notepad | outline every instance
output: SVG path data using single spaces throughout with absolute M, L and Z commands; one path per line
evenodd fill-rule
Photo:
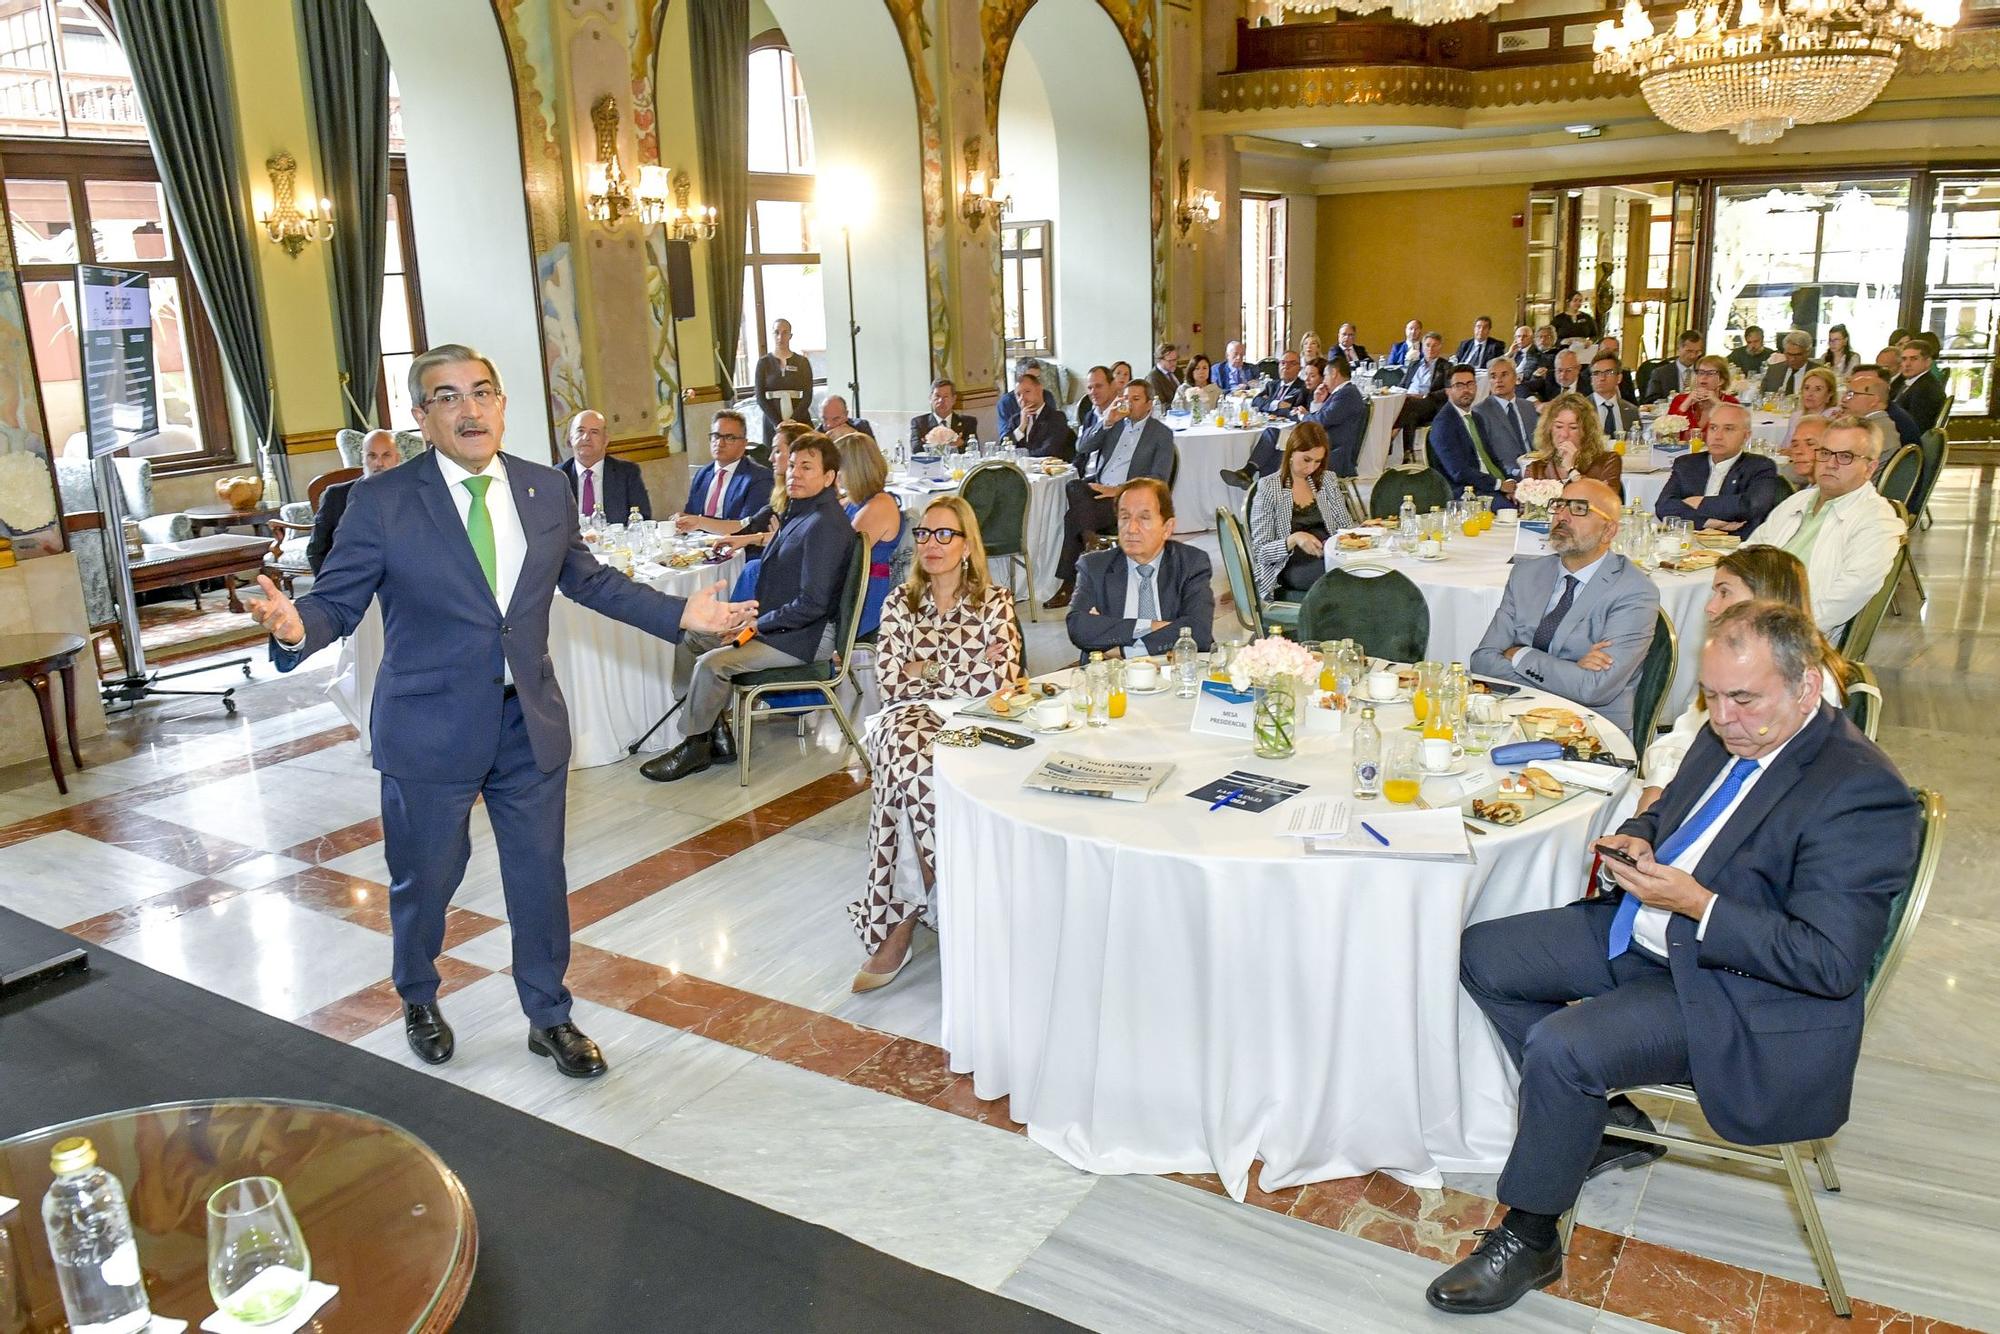
M 1316 838 L 1304 840 L 1304 850 L 1308 856 L 1364 856 L 1391 859 L 1462 863 L 1475 861 L 1459 812 L 1455 807 L 1435 810 L 1382 810 L 1365 812 L 1358 806 L 1347 834 L 1339 838 Z M 1364 825 L 1373 828 L 1389 841 L 1387 847 L 1372 837 Z

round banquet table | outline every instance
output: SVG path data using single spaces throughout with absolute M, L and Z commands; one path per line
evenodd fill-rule
M 1414 1186 L 1438 1187 L 1443 1171 L 1497 1172 L 1515 1134 L 1514 1073 L 1485 1019 L 1458 985 L 1459 936 L 1466 923 L 1557 906 L 1578 897 L 1589 867 L 1588 843 L 1605 832 L 1631 778 L 1620 775 L 1614 797 L 1582 792 L 1516 827 L 1470 837 L 1475 864 L 1402 861 L 1377 857 L 1308 858 L 1283 832 L 1302 804 L 1351 797 L 1351 756 L 1333 715 L 1312 710 L 1297 756 L 1277 761 L 1253 758 L 1246 742 L 1190 732 L 1193 704 L 1168 693 L 1131 699 L 1126 716 L 1101 729 L 1081 728 L 1023 749 L 937 747 L 935 765 L 943 1039 L 953 1071 L 971 1074 L 980 1099 L 1005 1098 L 1031 1138 L 1076 1167 L 1100 1173 L 1214 1172 L 1240 1201 L 1257 1160 L 1264 1189 L 1385 1170 Z M 1097 801 L 1024 789 L 1022 779 L 1056 750 L 1093 758 L 1173 762 L 1175 769 L 1148 802 Z M 1308 784 L 1306 791 L 1263 813 L 1209 811 L 1184 794 L 1238 768 Z M 1407 737 L 1408 704 L 1377 709 L 1386 737 Z M 1459 801 L 1461 779 L 1430 779 L 1424 794 L 1434 805 Z M 1632 752 L 1616 729 L 1598 720 L 1598 732 L 1625 757 Z M 1395 807 L 1354 800 L 1355 820 Z M 1482 757 L 1467 776 L 1492 775 Z
M 612 764 L 627 757 L 626 749 L 674 704 L 673 681 L 674 645 L 557 595 L 550 609 L 549 653 L 569 711 L 572 740 L 572 770 Z M 364 753 L 369 748 L 369 719 L 374 679 L 385 649 L 379 607 L 372 604 L 363 622 L 342 646 L 339 662 L 327 689 L 329 697 L 359 732 Z M 637 582 L 683 599 L 716 582 L 732 587 L 745 560 L 739 551 L 728 562 L 682 570 L 642 566 Z M 679 715 L 650 736 L 642 749 L 648 753 L 668 748 L 682 740 Z
M 1074 468 L 1066 466 L 1056 473 L 1045 473 L 1036 465 L 1039 460 L 1021 460 L 1031 485 L 1027 537 L 1035 569 L 1035 587 L 1031 592 L 1037 604 L 1054 594 L 1058 584 L 1056 573 L 1062 542 L 1066 483 L 1075 476 Z M 897 498 L 912 524 L 921 519 L 924 507 L 936 496 L 955 494 L 960 484 L 952 481 L 917 481 L 906 476 L 893 477 L 888 488 Z M 1005 585 L 1008 568 L 1003 562 L 994 569 L 994 577 Z
M 1380 475 L 1387 466 L 1396 420 L 1408 395 L 1399 389 L 1384 389 L 1368 395 L 1369 414 L 1358 456 L 1356 476 L 1361 479 L 1371 479 Z
M 1327 555 L 1328 567 L 1366 565 L 1394 569 L 1408 576 L 1423 592 L 1431 617 L 1427 653 L 1432 661 L 1468 663 L 1499 608 L 1511 566 L 1516 529 L 1501 522 L 1479 538 L 1452 537 L 1443 560 L 1429 561 L 1378 552 L 1342 554 L 1330 544 Z M 1706 625 L 1705 606 L 1712 584 L 1712 570 L 1684 573 L 1656 570 L 1649 572 L 1660 592 L 1661 606 L 1676 630 L 1678 654 L 1673 682 L 1660 715 L 1666 721 L 1678 716 L 1692 700 Z
M 1671 474 L 1671 460 L 1656 454 L 1653 459 L 1653 471 L 1635 471 L 1628 467 L 1622 472 L 1622 483 L 1626 500 L 1638 504 L 1646 513 L 1656 513 L 1658 498 Z
M 1279 424 L 1281 441 L 1293 423 L 1281 421 L 1248 427 L 1217 427 L 1211 424 L 1191 425 L 1175 431 L 1179 469 L 1173 492 L 1177 533 L 1212 531 L 1216 509 L 1238 510 L 1242 504 L 1241 493 L 1230 488 L 1219 476 L 1220 470 L 1243 468 L 1266 424 Z

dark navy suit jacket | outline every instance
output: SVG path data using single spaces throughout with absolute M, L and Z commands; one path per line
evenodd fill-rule
M 271 642 L 273 664 L 284 672 L 335 639 L 354 633 L 374 600 L 381 604 L 386 644 L 373 695 L 370 732 L 373 763 L 379 771 L 398 779 L 434 782 L 475 781 L 492 770 L 500 744 L 504 669 L 511 671 L 538 768 L 547 773 L 567 765 L 571 749 L 568 713 L 548 650 L 550 606 L 556 589 L 583 606 L 668 640 L 679 640 L 683 601 L 635 583 L 595 558 L 581 540 L 577 506 L 564 477 L 555 469 L 510 456 L 504 465 L 527 548 L 508 607 L 500 607 L 477 559 L 432 450 L 352 488 L 337 541 L 309 593 L 296 600 L 306 637 L 295 651 Z
M 1131 562 L 1121 549 L 1115 547 L 1083 556 L 1079 562 L 1077 587 L 1066 617 L 1066 630 L 1080 654 L 1129 647 L 1136 637 L 1136 622 L 1125 616 L 1127 584 L 1131 576 Z M 1155 580 L 1160 618 L 1168 624 L 1143 637 L 1150 654 L 1169 652 L 1184 625 L 1189 628 L 1196 645 L 1205 652 L 1212 646 L 1214 601 L 1209 557 L 1197 547 L 1171 540 L 1164 546 Z
M 1369 416 L 1368 401 L 1351 382 L 1340 385 L 1317 409 L 1308 413 L 1305 419 L 1318 423 L 1327 433 L 1330 443 L 1328 468 L 1341 477 L 1355 477 L 1358 464 L 1358 457 Z
M 1021 442 L 1031 456 L 1073 459 L 1076 452 L 1076 433 L 1070 426 L 1060 406 L 1046 399 L 1041 408 L 1037 410 L 1030 435 Z M 1013 434 L 1025 418 L 1024 412 L 1008 434 Z
M 608 521 L 612 523 L 623 523 L 633 508 L 638 508 L 642 518 L 652 519 L 650 501 L 639 466 L 627 460 L 607 456 L 603 462 L 601 473 L 603 495 L 598 498 Z M 563 461 L 559 468 L 569 480 L 573 497 L 578 495 L 579 475 L 575 460 L 571 458 Z
M 1270 386 L 1260 395 L 1253 399 L 1253 407 L 1268 414 L 1288 414 L 1292 409 L 1306 406 L 1310 398 L 1310 393 L 1302 377 L 1285 383 L 1274 378 Z
M 1703 500 L 1697 508 L 1686 505 L 1686 497 L 1703 495 L 1713 465 L 1709 453 L 1690 453 L 1674 461 L 1669 478 L 1655 505 L 1659 518 L 1686 519 L 1699 528 L 1707 518 L 1746 523 L 1745 532 L 1756 529 L 1783 498 L 1781 481 L 1774 460 L 1747 452 L 1739 453 L 1727 472 L 1716 495 Z
M 856 534 L 840 503 L 836 488 L 830 485 L 810 500 L 792 500 L 759 561 L 755 592 L 760 608 L 756 637 L 805 663 L 814 659 L 825 627 L 835 614 L 853 559 Z
M 1699 941 L 1695 919 L 1676 913 L 1667 932 L 1670 968 L 1688 1037 L 1690 1067 L 1705 1117 L 1723 1137 L 1741 1144 L 1768 1144 L 1830 1137 L 1846 1120 L 1862 1033 L 1867 978 L 1886 933 L 1891 903 L 1909 879 L 1918 851 L 1920 815 L 1916 800 L 1890 760 L 1835 707 L 1825 704 L 1781 752 L 1710 843 L 1692 875 L 1718 897 Z M 1730 756 L 1712 731 L 1704 730 L 1656 805 L 1618 830 L 1658 845 L 1689 816 Z
M 1479 495 L 1495 495 L 1498 491 L 1498 480 L 1483 465 L 1475 443 L 1457 409 L 1447 403 L 1437 414 L 1431 424 L 1427 445 L 1431 467 L 1443 476 L 1455 497 L 1468 485 Z M 1497 443 L 1489 434 L 1485 438 L 1490 452 Z M 1482 434 L 1487 431 L 1486 423 L 1478 424 Z
M 360 478 L 352 481 L 331 485 L 322 493 L 307 547 L 307 564 L 316 576 L 322 567 L 335 539 L 337 529 L 345 510 L 349 493 Z
M 773 486 L 773 472 L 746 457 L 739 460 L 724 489 L 721 513 L 714 517 L 741 520 L 768 500 Z M 694 474 L 683 513 L 703 515 L 709 491 L 713 484 L 717 465 L 711 461 Z

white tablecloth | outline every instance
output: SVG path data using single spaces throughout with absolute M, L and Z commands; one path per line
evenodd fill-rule
M 1343 558 L 1337 549 L 1329 547 L 1328 565 L 1366 563 L 1386 565 L 1407 575 L 1423 591 L 1431 616 L 1427 654 L 1432 660 L 1468 662 L 1501 603 L 1509 571 L 1515 535 L 1513 526 L 1501 523 L 1479 538 L 1453 537 L 1444 560 L 1430 561 L 1371 553 Z M 1662 711 L 1662 719 L 1674 718 L 1692 701 L 1706 626 L 1704 608 L 1712 583 L 1711 571 L 1684 573 L 1653 571 L 1651 575 L 1660 591 L 1662 608 L 1676 629 L 1678 653 L 1674 682 Z
M 1173 490 L 1177 533 L 1212 531 L 1216 508 L 1236 510 L 1241 505 L 1241 494 L 1225 484 L 1218 475 L 1222 469 L 1243 468 L 1264 427 L 1218 428 L 1211 424 L 1191 426 L 1174 434 L 1179 456 L 1179 473 Z M 1281 422 L 1281 441 L 1290 426 Z
M 603 766 L 626 758 L 626 748 L 675 703 L 672 676 L 674 645 L 630 626 L 612 620 L 558 595 L 551 605 L 549 651 L 570 714 L 573 769 Z M 374 679 L 384 648 L 379 608 L 372 604 L 363 623 L 344 645 L 328 695 L 359 732 L 363 751 L 369 747 L 369 717 Z M 718 581 L 732 587 L 745 562 L 740 552 L 726 564 L 665 571 L 643 582 L 665 593 L 685 598 Z M 661 751 L 682 740 L 678 715 L 646 741 L 645 752 Z
M 1646 513 L 1655 513 L 1659 496 L 1671 474 L 1670 462 L 1662 456 L 1655 455 L 1655 461 L 1659 466 L 1657 471 L 1647 472 L 1634 472 L 1628 469 L 1622 473 L 1622 482 L 1627 502 L 1637 502 Z
M 1396 420 L 1408 395 L 1396 388 L 1369 395 L 1369 415 L 1359 455 L 1356 476 L 1360 479 L 1372 479 L 1380 475 L 1388 465 L 1390 447 Z
M 1046 475 L 1037 468 L 1027 468 L 1030 485 L 1028 541 L 1035 569 L 1034 601 L 1038 603 L 1053 595 L 1057 587 L 1056 568 L 1060 558 L 1066 483 L 1076 476 L 1073 469 Z M 912 523 L 920 519 L 924 508 L 934 496 L 956 494 L 958 482 L 915 483 L 899 479 L 889 486 Z M 993 576 L 1004 585 L 1009 567 L 1005 561 L 991 562 Z
M 1498 1171 L 1514 1138 L 1514 1075 L 1487 1022 L 1458 985 L 1459 936 L 1468 922 L 1552 907 L 1577 897 L 1588 867 L 1587 844 L 1608 826 L 1607 798 L 1587 793 L 1519 827 L 1472 838 L 1476 866 L 1366 858 L 1308 860 L 1279 834 L 1301 802 L 1349 797 L 1352 767 L 1345 736 L 1308 733 L 1293 759 L 1255 760 L 1245 744 L 1189 733 L 1192 704 L 1168 694 L 1131 700 L 1128 716 L 1104 729 L 1083 729 L 1019 750 L 937 748 L 938 890 L 944 1041 L 954 1071 L 972 1073 L 979 1098 L 1005 1097 L 1032 1139 L 1079 1168 L 1104 1173 L 1216 1172 L 1239 1200 L 1257 1159 L 1264 1189 L 1385 1170 L 1414 1185 L 1437 1187 L 1444 1171 Z M 1173 761 L 1178 767 L 1146 805 L 1024 791 L 1021 778 L 1057 748 L 1090 756 Z M 1239 767 L 1311 784 L 1306 792 L 1264 814 L 1207 810 L 1184 794 Z M 1406 737 L 1407 705 L 1381 710 L 1388 735 Z M 1425 793 L 1434 803 L 1453 799 L 1454 780 L 1430 780 Z M 1599 728 L 1629 756 L 1615 728 Z

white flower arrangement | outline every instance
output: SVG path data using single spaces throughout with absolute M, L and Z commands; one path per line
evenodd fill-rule
M 934 447 L 940 447 L 958 444 L 960 438 L 959 434 L 953 431 L 948 425 L 941 424 L 932 428 L 924 437 L 924 444 Z
M 1254 641 L 1238 652 L 1230 665 L 1231 683 L 1236 690 L 1243 691 L 1258 683 L 1267 683 L 1286 677 L 1317 680 L 1320 668 L 1319 660 L 1302 644 L 1279 637 L 1268 637 Z
M 1535 478 L 1521 480 L 1516 484 L 1515 497 L 1518 504 L 1524 508 L 1544 509 L 1562 495 L 1565 483 L 1555 479 Z
M 1690 423 L 1686 416 L 1670 413 L 1661 415 L 1654 421 L 1654 433 L 1657 438 L 1672 440 L 1679 439 L 1689 429 Z

